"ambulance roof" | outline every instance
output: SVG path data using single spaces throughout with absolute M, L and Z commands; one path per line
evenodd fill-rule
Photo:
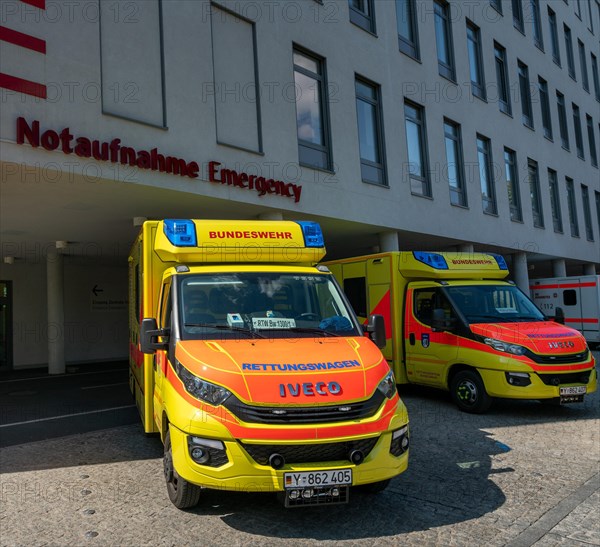
M 398 255 L 398 267 L 401 274 L 407 278 L 452 279 L 504 279 L 508 274 L 508 269 L 505 260 L 501 255 L 488 253 L 442 252 L 433 252 L 414 251 L 394 253 Z
M 317 264 L 326 254 L 322 231 L 318 223 L 307 221 L 198 220 L 191 219 L 166 219 L 158 223 L 154 244 L 154 250 L 163 261 L 183 263 L 269 263 Z

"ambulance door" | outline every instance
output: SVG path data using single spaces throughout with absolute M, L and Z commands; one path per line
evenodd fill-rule
M 369 314 L 375 314 L 382 315 L 385 321 L 386 345 L 381 351 L 388 362 L 393 362 L 393 351 L 395 339 L 392 308 L 391 273 L 391 259 L 390 254 L 367 260 L 366 269 L 368 284 L 368 292 Z M 399 377 L 399 371 L 395 370 L 396 377 Z
M 405 311 L 405 349 L 408 380 L 412 383 L 424 384 L 439 387 L 445 387 L 448 366 L 454 363 L 458 353 L 458 337 L 450 331 L 434 332 L 432 328 L 433 311 L 436 307 L 443 309 L 449 324 L 453 321 L 458 325 L 458 320 L 453 309 L 438 285 L 434 285 L 427 282 L 410 283 L 407 291 Z
M 154 411 L 154 418 L 160 432 L 162 429 L 162 415 L 164 408 L 163 383 L 166 377 L 168 366 L 168 350 L 157 350 L 154 356 L 154 391 L 153 395 Z M 158 316 L 158 325 L 159 329 L 171 329 L 172 315 L 172 303 L 171 286 L 172 277 L 167 277 L 163 282 L 160 295 L 160 304 Z
M 582 331 L 584 327 L 583 322 L 582 295 L 581 280 L 578 278 L 571 278 L 562 279 L 559 285 L 559 290 L 560 294 L 558 306 L 563 308 L 565 319 L 565 325 L 578 330 Z

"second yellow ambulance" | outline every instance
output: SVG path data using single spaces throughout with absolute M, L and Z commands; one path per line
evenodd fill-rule
M 507 281 L 508 267 L 500 255 L 476 253 L 439 253 L 414 251 L 384 253 L 329 262 L 328 266 L 340 282 L 359 318 L 365 322 L 369 314 L 382 314 L 385 318 L 387 344 L 383 351 L 393 369 L 398 383 L 415 383 L 449 390 L 454 401 L 461 410 L 476 413 L 486 412 L 495 397 L 522 399 L 551 399 L 561 403 L 580 402 L 598 386 L 594 360 L 583 336 L 576 330 L 547 319 L 525 294 L 512 283 Z

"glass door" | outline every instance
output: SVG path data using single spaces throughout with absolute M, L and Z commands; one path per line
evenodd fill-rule
M 12 368 L 12 282 L 10 281 L 0 281 L 0 370 L 4 370 Z

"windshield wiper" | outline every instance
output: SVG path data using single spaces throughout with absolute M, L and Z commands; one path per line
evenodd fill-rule
M 254 337 L 262 338 L 266 338 L 265 336 L 255 331 L 245 327 L 232 326 L 228 325 L 219 324 L 211 323 L 185 323 L 184 326 L 187 327 L 203 327 L 219 329 L 224 330 L 230 330 L 238 332 L 242 332 L 250 335 Z
M 334 332 L 323 330 L 318 328 L 304 327 L 294 327 L 286 328 L 282 327 L 280 328 L 272 328 L 267 330 L 288 331 L 302 333 L 310 333 L 319 334 L 323 336 L 331 336 L 338 337 L 343 335 Z

